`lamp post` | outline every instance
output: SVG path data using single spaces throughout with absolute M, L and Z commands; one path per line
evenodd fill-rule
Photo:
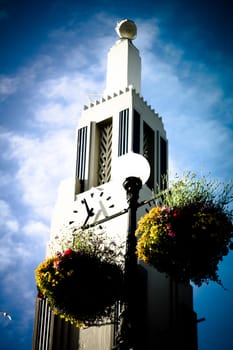
M 136 320 L 137 320 L 137 303 L 136 292 L 137 274 L 138 270 L 137 266 L 136 245 L 137 242 L 135 234 L 136 226 L 136 217 L 138 205 L 139 191 L 141 190 L 142 186 L 147 180 L 150 174 L 150 167 L 148 162 L 142 155 L 130 152 L 125 155 L 118 158 L 117 165 L 120 175 L 118 178 L 123 182 L 123 186 L 126 192 L 128 207 L 128 227 L 126 243 L 125 264 L 122 300 L 122 310 L 120 316 L 120 322 L 118 334 L 116 338 L 116 345 L 112 348 L 115 350 L 138 350 L 138 343 L 137 339 L 138 335 Z

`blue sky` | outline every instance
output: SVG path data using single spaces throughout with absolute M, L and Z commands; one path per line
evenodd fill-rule
M 185 170 L 205 173 L 224 181 L 232 178 L 233 162 L 233 43 L 232 39 L 233 27 L 231 1 L 184 1 L 180 0 L 146 1 L 106 1 L 52 0 L 48 1 L 6 0 L 0 2 L 0 143 L 1 147 L 0 166 L 0 309 L 8 311 L 12 315 L 13 321 L 0 317 L 0 346 L 2 350 L 31 349 L 35 295 L 34 268 L 44 259 L 46 243 L 49 237 L 50 221 L 58 187 L 61 180 L 71 176 L 74 170 L 74 142 L 75 130 L 83 105 L 88 103 L 88 94 L 103 92 L 105 87 L 105 73 L 107 52 L 117 39 L 114 29 L 116 22 L 123 18 L 131 18 L 137 23 L 138 35 L 134 43 L 140 51 L 142 59 L 142 94 L 147 102 L 162 116 L 168 136 L 170 170 L 181 173 Z M 233 348 L 232 326 L 233 322 L 233 281 L 231 267 L 233 263 L 232 252 L 220 266 L 220 276 L 228 292 L 213 283 L 194 290 L 194 304 L 199 317 L 205 317 L 206 321 L 198 325 L 199 349 L 228 350 Z

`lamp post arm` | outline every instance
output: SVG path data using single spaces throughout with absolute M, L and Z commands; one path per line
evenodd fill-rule
M 84 226 L 83 224 L 82 229 L 88 229 L 102 224 L 106 222 L 124 214 L 128 212 L 129 211 L 129 207 L 128 207 L 112 215 L 106 217 L 95 222 Z M 157 205 L 157 201 L 161 198 L 163 194 L 166 190 L 161 193 L 154 196 L 150 198 L 137 203 L 137 208 L 138 208 L 147 204 L 149 204 L 153 203 L 156 205 Z

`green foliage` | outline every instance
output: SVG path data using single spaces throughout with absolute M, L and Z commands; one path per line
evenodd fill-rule
M 181 207 L 189 204 L 198 202 L 207 203 L 212 203 L 216 206 L 226 209 L 226 206 L 233 201 L 232 192 L 233 194 L 233 182 L 231 181 L 225 183 L 220 181 L 216 179 L 212 179 L 208 176 L 202 176 L 198 177 L 197 174 L 191 172 L 187 172 L 181 177 L 177 175 L 170 181 L 168 190 L 162 191 L 160 193 L 163 201 L 163 205 L 169 207 Z M 165 180 L 167 184 L 167 179 Z

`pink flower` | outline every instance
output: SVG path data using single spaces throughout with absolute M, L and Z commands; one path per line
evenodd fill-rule
M 168 235 L 171 237 L 175 237 L 175 233 L 172 229 L 172 227 L 170 223 L 167 223 L 166 226 Z
M 60 265 L 60 261 L 58 259 L 56 262 L 55 260 L 53 265 L 54 269 L 58 269 Z
M 173 238 L 174 236 L 175 238 L 175 232 L 171 230 L 169 230 L 168 233 L 169 236 Z

